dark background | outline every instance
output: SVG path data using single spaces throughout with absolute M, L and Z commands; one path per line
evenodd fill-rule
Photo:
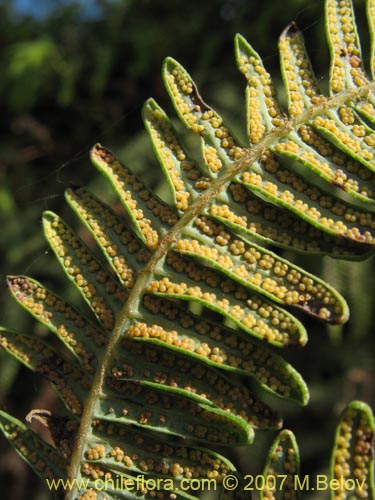
M 324 2 L 320 0 L 209 0 L 109 0 L 75 1 L 10 0 L 0 3 L 0 233 L 1 281 L 0 324 L 25 332 L 43 333 L 42 329 L 9 298 L 4 285 L 5 274 L 29 274 L 68 299 L 76 298 L 47 248 L 39 225 L 42 210 L 55 210 L 76 225 L 63 200 L 63 192 L 69 183 L 88 185 L 101 195 L 111 197 L 106 184 L 89 164 L 88 151 L 95 142 L 100 142 L 116 152 L 130 167 L 148 179 L 149 184 L 163 194 L 160 175 L 141 122 L 141 106 L 150 95 L 174 115 L 159 73 L 163 59 L 171 55 L 184 65 L 197 82 L 203 97 L 228 119 L 236 131 L 244 128 L 244 80 L 236 68 L 233 51 L 233 36 L 240 31 L 263 57 L 266 66 L 274 76 L 282 101 L 277 46 L 278 35 L 292 19 L 304 30 L 308 50 L 322 87 L 326 88 L 329 57 L 324 35 Z M 285 426 L 296 433 L 302 456 L 302 474 L 326 473 L 337 418 L 346 403 L 353 399 L 363 399 L 371 404 L 374 400 L 373 314 L 374 308 L 373 260 L 357 263 L 336 262 L 330 258 L 292 257 L 296 262 L 331 282 L 346 296 L 352 311 L 351 320 L 343 327 L 326 327 L 312 320 L 306 320 L 310 341 L 301 352 L 288 352 L 287 356 L 309 384 L 311 399 L 309 406 L 303 409 L 277 400 L 272 401 L 284 417 Z M 43 381 L 0 352 L 0 407 L 21 419 L 33 408 L 55 408 L 56 397 Z M 50 494 L 0 435 L 0 492 L 6 500 L 47 500 Z M 237 460 L 244 473 L 259 473 L 263 466 L 266 449 L 274 433 L 259 434 L 253 447 L 233 451 L 232 459 Z M 368 55 L 364 1 L 355 3 L 365 59 Z M 322 492 L 321 498 L 328 498 L 328 492 Z

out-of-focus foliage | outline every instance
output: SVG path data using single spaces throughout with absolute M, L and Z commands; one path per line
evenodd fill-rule
M 313 65 L 323 84 L 328 66 L 328 51 L 323 34 L 322 0 L 292 0 L 283 3 L 273 0 L 189 0 L 102 0 L 59 2 L 50 0 L 34 2 L 35 14 L 23 14 L 11 0 L 4 1 L 0 5 L 0 134 L 0 252 L 2 275 L 28 273 L 43 281 L 69 299 L 74 292 L 64 286 L 65 281 L 54 265 L 47 269 L 46 245 L 39 230 L 35 232 L 42 209 L 62 210 L 62 192 L 69 183 L 90 185 L 109 196 L 99 178 L 92 178 L 92 169 L 86 167 L 89 148 L 98 140 L 113 149 L 141 175 L 146 172 L 150 183 L 155 187 L 157 167 L 141 124 L 141 105 L 151 95 L 166 108 L 169 104 L 160 77 L 161 63 L 166 56 L 176 57 L 203 86 L 204 94 L 213 96 L 213 104 L 239 128 L 244 123 L 243 82 L 235 66 L 233 54 L 233 35 L 239 31 L 250 39 L 273 75 L 280 74 L 276 39 L 291 19 L 295 19 L 304 31 Z M 328 457 L 336 418 L 347 402 L 355 398 L 372 402 L 374 384 L 372 339 L 374 302 L 373 261 L 358 263 L 337 263 L 329 259 L 300 258 L 296 263 L 322 276 L 334 285 L 347 297 L 352 313 L 351 321 L 344 327 L 331 327 L 327 330 L 312 320 L 307 326 L 311 339 L 304 351 L 288 358 L 303 375 L 311 390 L 311 402 L 307 410 L 287 406 L 283 411 L 285 426 L 295 430 L 306 468 L 303 473 L 314 473 L 323 456 Z M 21 419 L 33 408 L 48 407 L 53 396 L 47 387 L 37 396 L 33 378 L 0 352 L 0 405 Z M 8 447 L 0 440 L 0 479 L 3 498 L 14 500 L 43 500 L 50 497 Z M 47 334 L 16 307 L 6 293 L 4 284 L 1 291 L 0 310 L 2 322 L 11 325 L 17 321 L 18 329 L 43 336 Z M 253 468 L 264 460 L 249 461 L 247 456 L 242 469 L 247 474 L 261 472 Z M 363 46 L 367 46 L 363 18 L 357 18 Z M 264 444 L 260 439 L 251 450 L 255 457 Z M 91 4 L 96 15 L 87 15 Z

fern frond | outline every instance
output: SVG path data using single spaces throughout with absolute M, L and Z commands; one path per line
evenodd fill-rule
M 374 482 L 374 429 L 375 431 L 374 418 L 371 409 L 367 404 L 359 401 L 353 401 L 343 410 L 336 432 L 332 454 L 330 472 L 332 480 L 336 482 L 337 488 L 331 490 L 331 499 L 334 500 L 341 498 L 346 499 L 356 497 L 373 498 L 375 493 Z M 347 483 L 341 482 L 344 477 Z M 350 488 L 344 485 L 349 484 Z
M 300 459 L 298 446 L 294 434 L 290 431 L 285 429 L 278 435 L 270 448 L 263 473 L 264 481 L 264 486 L 259 490 L 259 499 L 268 498 L 275 500 L 294 499 L 298 500 L 300 496 L 300 492 L 296 486 L 296 478 L 300 479 Z
M 49 480 L 52 480 L 57 477 L 66 478 L 66 472 L 67 462 L 54 447 L 48 444 L 24 424 L 15 418 L 0 410 L 0 428 L 4 434 L 22 457 L 32 468 L 38 475 Z
M 189 73 L 173 59 L 167 58 L 162 68 L 165 85 L 180 121 L 201 140 L 201 160 L 193 161 L 166 113 L 150 98 L 143 108 L 143 120 L 173 199 L 173 207 L 158 197 L 108 150 L 97 143 L 91 151 L 91 162 L 108 180 L 125 210 L 121 215 L 83 188 L 68 188 L 65 199 L 98 245 L 93 251 L 55 213 L 43 213 L 44 233 L 63 271 L 91 309 L 94 319 L 89 319 L 34 279 L 22 276 L 8 278 L 8 287 L 18 303 L 61 340 L 61 351 L 49 347 L 48 342 L 1 329 L 1 346 L 31 369 L 45 374 L 56 388 L 67 408 L 68 417 L 51 416 L 47 421 L 57 448 L 64 442 L 63 470 L 48 461 L 49 446 L 39 446 L 51 474 L 75 480 L 65 493 L 68 500 L 154 498 L 155 492 L 135 479 L 170 480 L 172 488 L 159 487 L 158 499 L 196 498 L 195 488 L 183 493 L 179 487 L 182 481 L 214 478 L 224 498 L 246 498 L 245 491 L 225 492 L 222 485 L 227 473 L 237 474 L 234 465 L 211 448 L 250 444 L 257 429 L 278 429 L 283 424 L 276 411 L 262 400 L 262 391 L 251 391 L 253 385 L 303 405 L 309 400 L 305 380 L 275 349 L 305 346 L 308 337 L 300 315 L 306 314 L 328 323 L 343 324 L 350 314 L 344 298 L 331 285 L 280 256 L 279 248 L 349 259 L 366 258 L 373 250 L 375 242 L 374 82 L 365 75 L 350 1 L 327 0 L 327 33 L 332 56 L 329 97 L 320 93 L 299 31 L 294 23 L 282 33 L 279 45 L 282 72 L 288 105 L 287 114 L 280 106 L 270 77 L 259 56 L 241 35 L 236 35 L 235 48 L 238 67 L 246 79 L 247 144 L 241 144 L 217 112 L 204 101 Z M 268 479 L 284 469 L 289 472 L 284 491 L 266 497 L 289 498 L 293 493 L 290 479 L 298 470 L 298 449 L 291 431 L 282 431 L 273 445 L 263 477 Z M 26 438 L 14 441 L 15 446 L 26 459 L 36 446 L 34 436 L 20 423 L 2 413 L 2 429 L 9 438 L 13 430 Z M 97 488 L 97 479 L 127 481 L 135 487 L 121 489 L 111 483 L 104 492 Z M 368 4 L 372 49 L 374 28 L 372 0 Z M 368 460 L 363 473 L 370 485 L 372 479 Z M 368 434 L 361 419 L 357 431 Z

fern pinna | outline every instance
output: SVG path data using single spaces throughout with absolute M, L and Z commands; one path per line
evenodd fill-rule
M 126 211 L 121 216 L 84 188 L 69 188 L 65 199 L 97 243 L 108 263 L 105 267 L 58 215 L 47 211 L 42 218 L 45 235 L 63 270 L 92 310 L 97 320 L 87 318 L 76 308 L 29 276 L 8 276 L 8 287 L 17 302 L 59 338 L 65 347 L 60 350 L 34 336 L 1 328 L 1 346 L 32 370 L 44 374 L 55 387 L 67 408 L 65 416 L 35 410 L 33 415 L 46 421 L 55 442 L 54 448 L 5 411 L 0 414 L 0 427 L 21 455 L 60 497 L 83 500 L 137 498 L 177 499 L 198 497 L 197 480 L 214 480 L 222 497 L 249 497 L 234 464 L 213 449 L 250 444 L 257 429 L 280 429 L 283 423 L 275 411 L 248 389 L 249 376 L 265 390 L 305 406 L 309 393 L 303 378 L 280 354 L 282 347 L 302 347 L 307 341 L 306 329 L 292 311 L 299 311 L 335 325 L 347 321 L 347 303 L 333 287 L 278 255 L 278 248 L 345 259 L 361 259 L 369 256 L 375 244 L 375 140 L 374 48 L 375 1 L 369 0 L 367 10 L 371 39 L 370 78 L 364 69 L 350 0 L 326 0 L 326 26 L 331 55 L 329 97 L 320 93 L 298 28 L 293 22 L 281 35 L 279 46 L 288 111 L 282 111 L 262 60 L 241 35 L 236 36 L 235 47 L 238 69 L 246 77 L 247 145 L 240 144 L 215 110 L 204 102 L 188 72 L 169 57 L 163 67 L 165 85 L 182 124 L 200 137 L 202 154 L 199 163 L 191 159 L 166 113 L 150 98 L 143 108 L 144 122 L 174 200 L 173 207 L 158 198 L 105 148 L 95 144 L 90 155 L 94 166 L 108 179 Z M 373 494 L 373 417 L 368 405 L 354 401 L 344 412 L 337 431 L 332 458 L 331 480 L 352 479 L 355 489 L 332 489 L 332 498 L 370 498 Z M 298 448 L 291 430 L 282 430 L 272 447 L 263 474 L 265 481 L 261 497 L 290 499 L 300 496 L 294 478 L 299 472 Z M 287 478 L 281 489 L 268 480 L 282 473 Z M 239 481 L 234 490 L 225 478 Z

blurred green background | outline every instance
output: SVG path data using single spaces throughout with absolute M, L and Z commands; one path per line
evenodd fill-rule
M 99 194 L 110 199 L 108 188 L 88 162 L 88 151 L 96 141 L 112 149 L 162 195 L 163 189 L 159 172 L 141 122 L 141 108 L 145 99 L 152 96 L 173 115 L 160 75 L 162 60 L 171 55 L 184 65 L 196 80 L 204 98 L 226 117 L 239 136 L 244 136 L 244 81 L 236 68 L 233 52 L 233 36 L 238 32 L 244 35 L 264 59 L 265 64 L 274 76 L 282 98 L 277 47 L 278 35 L 292 19 L 304 30 L 308 50 L 322 87 L 326 87 L 329 59 L 324 34 L 324 0 L 209 0 L 81 0 L 3 0 L 0 4 L 0 128 L 0 228 L 1 283 L 0 324 L 26 332 L 46 333 L 10 300 L 5 287 L 5 274 L 29 274 L 70 300 L 76 298 L 48 250 L 39 224 L 42 210 L 55 210 L 77 226 L 63 200 L 63 191 L 71 183 L 88 185 Z M 272 401 L 284 417 L 285 427 L 295 430 L 302 454 L 302 474 L 326 473 L 336 421 L 345 404 L 354 398 L 374 403 L 374 293 L 373 260 L 356 263 L 337 262 L 327 258 L 293 257 L 296 262 L 333 283 L 346 297 L 353 312 L 346 327 L 327 328 L 312 320 L 307 320 L 310 342 L 301 352 L 288 352 L 286 356 L 302 374 L 310 387 L 311 403 L 303 409 L 277 401 Z M 0 407 L 21 419 L 33 408 L 56 408 L 58 404 L 53 393 L 43 381 L 0 352 Z M 48 500 L 50 494 L 0 435 L 0 492 L 6 500 Z M 258 436 L 253 447 L 232 451 L 231 456 L 247 474 L 260 472 L 273 433 Z M 355 2 L 365 61 L 368 54 L 364 1 Z M 323 492 L 319 498 L 328 498 L 328 492 Z

